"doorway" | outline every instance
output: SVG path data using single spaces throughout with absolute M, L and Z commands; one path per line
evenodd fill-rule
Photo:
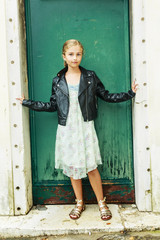
M 129 5 L 128 0 L 104 0 L 100 1 L 96 0 L 79 1 L 67 0 L 29 0 L 25 2 L 26 15 L 28 70 L 30 99 L 37 100 L 48 101 L 50 96 L 51 90 L 52 79 L 63 66 L 63 61 L 61 55 L 61 49 L 64 42 L 69 39 L 74 38 L 81 41 L 85 49 L 85 55 L 81 64 L 85 68 L 95 71 L 104 84 L 106 88 L 113 92 L 127 91 L 130 87 L 130 57 L 129 34 Z M 114 203 L 134 203 L 134 197 L 133 149 L 132 144 L 132 129 L 131 102 L 127 102 L 115 104 L 111 104 L 104 102 L 99 99 L 98 104 L 99 110 L 95 125 L 97 131 L 103 163 L 99 168 L 103 183 L 104 194 L 107 196 L 107 202 Z M 35 204 L 46 204 L 69 203 L 73 202 L 74 196 L 69 178 L 64 176 L 60 170 L 54 169 L 54 162 L 55 140 L 57 125 L 57 117 L 56 113 L 40 113 L 31 111 L 30 115 L 32 159 L 33 198 Z M 85 201 L 89 203 L 97 202 L 90 186 L 88 179 L 83 179 Z

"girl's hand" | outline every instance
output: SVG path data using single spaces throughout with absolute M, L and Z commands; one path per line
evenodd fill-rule
M 135 94 L 136 92 L 138 88 L 137 89 L 138 85 L 138 84 L 135 83 L 135 79 L 132 84 L 132 90 Z
M 25 98 L 24 94 L 23 93 L 21 98 L 16 98 L 16 100 L 19 100 L 21 104 L 22 104 L 22 103 Z

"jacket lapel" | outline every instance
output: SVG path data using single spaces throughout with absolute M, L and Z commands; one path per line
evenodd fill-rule
M 78 96 L 82 94 L 82 93 L 88 86 L 88 82 L 86 77 L 84 73 L 82 71 L 81 74 L 79 87 Z
M 80 82 L 78 96 L 80 96 L 81 95 L 84 90 L 85 92 L 85 88 L 86 90 L 88 86 L 89 86 L 90 82 L 89 80 L 90 76 L 88 76 L 86 69 L 85 69 L 81 67 L 80 66 L 81 74 Z
M 84 70 L 84 68 L 80 66 L 81 74 L 79 88 L 78 92 L 78 96 L 80 96 L 85 89 L 89 86 L 90 82 L 89 80 L 90 76 L 89 77 L 85 68 Z M 67 67 L 63 69 L 57 74 L 59 78 L 59 80 L 57 84 L 57 87 L 61 89 L 67 96 L 69 96 L 69 92 L 67 83 L 65 77 L 65 72 L 67 71 Z
M 68 86 L 65 78 L 65 74 L 63 74 L 59 80 L 57 84 L 57 86 L 60 90 L 61 88 L 61 90 L 65 95 L 69 96 Z

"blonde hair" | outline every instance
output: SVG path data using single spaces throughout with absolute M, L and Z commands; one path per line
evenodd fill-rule
M 79 41 L 75 39 L 69 39 L 71 40 L 67 40 L 63 45 L 62 52 L 63 55 L 65 55 L 65 52 L 71 47 L 79 45 L 82 49 L 82 56 L 84 54 L 84 50 L 83 46 L 80 41 Z M 66 61 L 64 61 L 64 65 L 66 68 L 67 64 Z

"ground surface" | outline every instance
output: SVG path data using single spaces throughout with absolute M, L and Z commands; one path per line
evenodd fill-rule
M 122 205 L 110 204 L 108 205 L 113 215 L 112 219 L 108 221 L 101 221 L 97 204 L 88 204 L 80 219 L 76 220 L 71 220 L 69 217 L 69 213 L 74 206 L 70 205 L 56 205 L 34 206 L 28 214 L 23 216 L 0 216 L 0 240 L 20 239 L 25 240 L 51 240 L 55 239 L 60 240 L 130 240 L 141 240 L 160 239 L 160 214 L 151 212 L 139 212 L 135 205 Z
M 153 232 L 150 231 L 146 232 L 142 232 L 136 233 L 138 232 L 132 233 L 125 233 L 113 234 L 99 233 L 88 235 L 90 234 L 84 235 L 85 234 L 73 235 L 69 235 L 55 236 L 45 237 L 27 238 L 0 238 L 0 240 L 22 240 L 160 240 L 160 231 L 155 231 Z

